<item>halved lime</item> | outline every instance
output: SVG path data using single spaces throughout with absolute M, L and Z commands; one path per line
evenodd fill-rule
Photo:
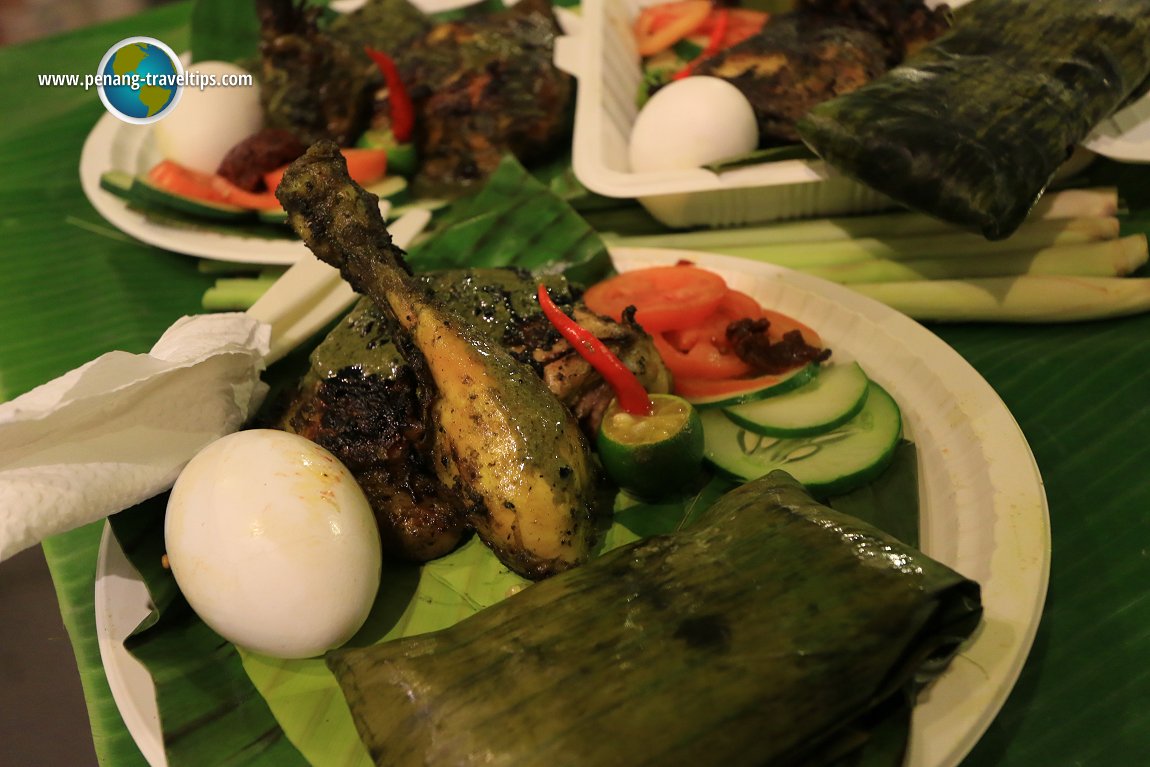
M 654 413 L 648 416 L 635 416 L 622 411 L 616 399 L 610 403 L 601 422 L 597 442 L 600 458 L 609 477 L 624 490 L 643 499 L 657 499 L 685 492 L 696 484 L 701 473 L 704 445 L 703 429 L 699 414 L 689 402 L 678 396 L 666 394 L 650 394 Z

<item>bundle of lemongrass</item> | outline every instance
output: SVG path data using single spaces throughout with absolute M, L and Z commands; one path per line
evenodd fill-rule
M 944 321 L 1062 322 L 1104 318 L 1150 311 L 1150 277 L 1130 277 L 1147 263 L 1150 252 L 1145 234 L 1122 235 L 1118 191 L 1113 188 L 1063 190 L 1043 196 L 1028 219 L 1011 237 L 994 242 L 921 214 L 901 212 L 784 222 L 739 228 L 637 236 L 602 235 L 608 246 L 647 247 L 724 254 L 778 265 L 842 284 L 920 320 Z M 245 310 L 282 274 L 283 268 L 203 261 L 202 270 L 218 278 L 203 296 L 205 310 Z
M 906 212 L 775 223 L 759 226 L 635 237 L 604 236 L 610 246 L 667 248 L 738 256 L 789 268 L 843 284 L 918 319 L 944 321 L 1062 322 L 1120 316 L 1150 310 L 1150 278 L 1130 277 L 1149 260 L 1145 234 L 1121 235 L 1117 189 L 1070 189 L 1044 195 L 1026 222 L 1011 237 L 994 242 L 924 215 Z

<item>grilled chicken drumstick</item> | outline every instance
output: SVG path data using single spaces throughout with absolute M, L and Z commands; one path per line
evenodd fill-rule
M 467 321 L 438 304 L 411 276 L 379 213 L 377 198 L 351 182 L 336 144 L 321 141 L 290 166 L 276 192 L 294 228 L 317 257 L 337 268 L 350 285 L 390 313 L 413 350 L 421 356 L 436 390 L 431 412 L 435 434 L 436 471 L 442 481 L 457 488 L 470 503 L 470 521 L 480 537 L 509 568 L 526 577 L 539 579 L 570 568 L 588 559 L 596 537 L 601 485 L 599 470 L 574 416 L 560 403 L 531 369 L 473 330 Z

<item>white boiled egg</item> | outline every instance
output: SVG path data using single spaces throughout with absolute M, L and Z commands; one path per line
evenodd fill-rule
M 347 468 L 332 453 L 302 437 L 282 431 L 258 429 L 234 433 L 209 444 L 186 465 L 170 493 L 165 524 L 167 558 L 177 583 L 193 609 L 213 630 L 240 647 L 279 658 L 313 657 L 344 643 L 365 623 L 380 584 L 381 550 L 377 523 L 365 495 Z
M 230 149 L 262 127 L 263 116 L 258 85 L 224 86 L 225 77 L 251 76 L 246 70 L 230 62 L 206 61 L 189 65 L 186 70 L 189 75 L 200 75 L 184 86 L 179 102 L 171 112 L 153 125 L 153 134 L 157 149 L 164 158 L 203 173 L 215 173 L 221 161 Z M 203 87 L 192 83 L 205 83 L 214 77 L 217 84 Z
M 703 76 L 691 76 L 670 83 L 656 92 L 641 109 L 632 128 L 629 143 L 631 170 L 638 173 L 698 168 L 710 163 L 744 154 L 755 149 L 758 143 L 758 128 L 753 109 L 744 95 L 733 85 L 722 79 Z

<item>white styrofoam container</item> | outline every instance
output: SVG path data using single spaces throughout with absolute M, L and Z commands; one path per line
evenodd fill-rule
M 893 206 L 889 198 L 834 171 L 820 160 L 789 160 L 739 168 L 719 173 L 700 168 L 660 172 L 635 173 L 630 170 L 628 155 L 629 134 L 638 112 L 636 101 L 642 79 L 641 60 L 633 37 L 632 23 L 642 6 L 652 4 L 649 0 L 583 0 L 580 30 L 557 41 L 556 64 L 579 79 L 573 143 L 573 168 L 578 180 L 593 191 L 613 198 L 638 198 L 651 214 L 667 226 L 732 226 L 748 223 L 813 216 L 866 212 Z
M 618 198 L 637 198 L 656 219 L 671 227 L 714 226 L 719 227 L 816 216 L 864 213 L 891 207 L 896 204 L 883 195 L 836 172 L 821 160 L 789 160 L 742 167 L 718 174 L 701 168 L 676 171 L 632 173 L 628 160 L 628 139 L 639 109 L 635 102 L 642 79 L 641 60 L 633 37 L 632 22 L 642 7 L 666 0 L 584 0 L 577 24 L 565 24 L 568 34 L 557 42 L 555 63 L 579 79 L 573 140 L 573 169 L 579 181 L 596 193 Z M 1122 133 L 1142 139 L 1142 134 L 1108 121 L 1083 146 L 1100 154 L 1113 155 L 1118 160 L 1150 161 L 1150 127 L 1139 127 L 1147 140 L 1136 140 L 1138 151 L 1131 153 L 1130 141 L 1122 141 Z M 1134 105 L 1140 108 L 1138 117 L 1150 117 L 1150 97 Z M 970 0 L 950 0 L 952 9 Z M 926 0 L 932 8 L 943 0 Z

